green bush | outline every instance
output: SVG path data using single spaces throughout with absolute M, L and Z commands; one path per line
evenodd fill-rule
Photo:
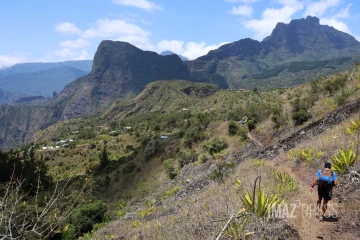
M 70 221 L 73 226 L 74 226 L 76 234 L 77 233 L 79 237 L 80 236 L 85 233 L 90 232 L 95 224 L 105 221 L 107 209 L 107 207 L 105 203 L 101 201 L 97 201 L 92 203 L 84 205 L 75 210 L 73 213 L 70 217 Z
M 191 126 L 185 131 L 184 138 L 183 142 L 186 147 L 191 148 L 192 146 L 192 144 L 204 139 L 204 135 L 203 130 L 201 127 L 195 126 Z
M 92 128 L 85 128 L 80 131 L 79 130 L 78 137 L 78 138 L 83 139 L 91 139 L 96 137 L 96 133 L 94 129 Z
M 233 136 L 237 134 L 238 128 L 237 124 L 233 121 L 230 121 L 228 124 L 228 134 L 231 136 Z
M 204 143 L 203 148 L 203 150 L 208 152 L 211 156 L 212 155 L 219 152 L 228 147 L 226 140 L 216 138 L 208 142 Z
M 175 163 L 174 159 L 170 158 L 170 159 L 165 160 L 163 163 L 165 167 L 166 172 L 170 179 L 174 179 L 177 175 L 176 166 L 175 168 Z
M 136 168 L 136 164 L 132 162 L 128 162 L 130 163 L 127 163 L 124 167 L 122 171 L 123 171 L 123 174 L 126 174 L 130 173 Z
M 343 76 L 339 76 L 332 80 L 327 80 L 329 81 L 325 82 L 324 90 L 331 95 L 332 95 L 340 89 L 343 89 L 345 86 L 347 79 L 347 75 L 341 75 Z
M 199 160 L 203 163 L 204 163 L 208 160 L 208 156 L 206 154 L 202 154 L 199 156 Z
M 292 108 L 292 118 L 295 124 L 296 125 L 300 125 L 308 120 L 311 116 L 311 115 L 308 111 L 308 106 L 306 105 L 306 101 L 302 101 L 298 98 L 295 99 L 295 100 L 291 102 Z
M 193 150 L 192 152 L 188 154 L 182 151 L 179 151 L 177 154 L 177 159 L 179 163 L 181 168 L 183 167 L 187 164 L 191 162 L 193 162 L 197 160 L 197 156 L 195 152 Z
M 354 91 L 342 91 L 338 93 L 334 96 L 334 103 L 339 106 L 340 105 L 344 104 L 346 100 L 350 97 L 353 92 Z
M 73 240 L 77 239 L 76 236 L 75 230 L 73 225 L 69 224 L 68 225 L 64 227 L 61 237 L 61 240 Z
M 282 106 L 280 105 L 273 107 L 271 111 L 272 114 L 271 119 L 274 124 L 275 124 L 275 128 L 280 128 L 285 122 L 286 121 L 282 113 Z
M 240 142 L 245 141 L 248 139 L 248 135 L 247 135 L 249 131 L 247 127 L 239 127 L 238 132 L 239 140 Z
M 311 114 L 306 110 L 308 109 L 300 109 L 299 111 L 295 112 L 293 112 L 292 118 L 294 121 L 295 125 L 300 125 L 307 121 L 311 116 Z

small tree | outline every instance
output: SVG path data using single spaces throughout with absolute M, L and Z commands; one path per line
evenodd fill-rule
M 106 145 L 106 141 L 104 141 L 104 146 L 102 152 L 100 154 L 100 169 L 104 169 L 110 162 L 107 151 Z
M 209 152 L 210 155 L 212 155 L 219 152 L 228 147 L 226 140 L 222 139 L 215 138 L 209 142 L 205 143 L 203 146 L 203 150 Z
M 308 109 L 305 103 L 303 102 L 298 98 L 296 98 L 292 103 L 291 101 L 292 107 L 292 118 L 294 121 L 295 125 L 300 125 L 307 121 L 311 116 L 311 115 L 308 111 Z

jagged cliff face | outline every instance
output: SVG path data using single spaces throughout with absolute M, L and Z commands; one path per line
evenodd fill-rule
M 54 101 L 60 103 L 64 102 L 62 119 L 72 118 L 81 114 L 90 114 L 95 113 L 114 100 L 120 98 L 130 98 L 135 96 L 141 92 L 148 83 L 158 80 L 189 79 L 189 74 L 181 59 L 177 55 L 161 56 L 154 52 L 147 51 L 143 51 L 130 44 L 123 42 L 103 41 L 99 46 L 94 58 L 92 72 L 88 75 L 78 79 L 65 87 L 65 88 Z
M 289 24 L 279 23 L 277 25 L 270 36 L 260 43 L 265 55 L 269 54 L 273 55 L 276 53 L 284 61 L 288 60 L 289 57 L 297 57 L 302 55 L 305 60 L 324 60 L 342 57 L 352 56 L 360 54 L 360 43 L 355 38 L 348 34 L 337 30 L 331 27 L 324 25 L 320 25 L 318 17 L 308 17 L 305 19 L 292 20 Z

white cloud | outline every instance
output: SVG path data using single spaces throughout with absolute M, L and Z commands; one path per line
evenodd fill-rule
M 81 37 L 90 39 L 93 38 L 105 38 L 110 40 L 123 41 L 128 42 L 144 50 L 151 50 L 155 48 L 150 42 L 148 38 L 152 34 L 149 32 L 144 30 L 140 27 L 135 24 L 127 22 L 121 19 L 115 19 L 111 20 L 106 18 L 104 19 L 99 19 L 96 23 L 95 27 L 85 30 Z
M 238 15 L 250 18 L 253 12 L 253 8 L 251 6 L 247 5 L 244 5 L 240 6 L 231 8 L 233 9 L 229 12 L 234 15 Z
M 216 49 L 225 44 L 226 44 L 225 42 L 218 45 L 212 45 L 206 46 L 206 43 L 202 42 L 200 43 L 192 42 L 188 42 L 185 47 L 185 51 L 182 53 L 180 54 L 186 57 L 190 60 L 192 60 L 204 55 L 205 55 L 210 51 Z
M 106 18 L 104 19 L 100 19 L 96 22 L 96 26 L 92 28 L 85 30 L 81 37 L 90 39 L 93 38 L 104 38 L 117 41 L 123 41 L 128 42 L 144 50 L 152 50 L 155 48 L 150 42 L 148 38 L 151 34 L 150 32 L 144 30 L 140 27 L 135 24 L 131 23 L 127 23 L 127 22 L 121 19 L 115 19 L 111 20 Z
M 251 4 L 259 1 L 261 0 L 225 0 L 225 2 L 229 2 L 233 3 L 240 2 L 246 4 Z
M 127 42 L 143 50 L 149 50 L 153 51 L 155 50 L 155 46 L 151 44 L 151 43 L 147 37 L 137 36 L 123 36 L 119 37 L 112 40 Z
M 120 5 L 131 6 L 143 9 L 149 11 L 157 10 L 161 10 L 162 9 L 161 5 L 159 5 L 155 3 L 145 0 L 113 0 L 114 3 Z
M 310 1 L 311 2 L 307 3 L 307 7 L 305 13 L 306 16 L 316 16 L 320 17 L 326 12 L 330 9 L 338 5 L 343 1 L 341 0 L 321 0 L 316 2 Z
M 83 60 L 90 59 L 89 55 L 86 49 L 76 50 L 68 48 L 63 48 L 54 52 L 53 55 L 60 57 L 61 61 L 72 60 Z
M 345 7 L 347 8 L 343 8 L 329 16 L 320 18 L 320 23 L 324 25 L 328 25 L 333 27 L 336 29 L 349 34 L 352 34 L 347 24 L 342 20 L 340 19 L 347 19 L 351 17 L 349 11 L 352 4 L 349 4 Z
M 89 57 L 89 53 L 85 50 L 87 49 L 82 49 L 80 53 L 77 57 L 76 60 L 86 60 L 90 59 Z
M 22 63 L 26 61 L 26 57 L 18 54 L 14 54 L 10 55 L 0 55 L 0 69 L 2 69 L 10 67 L 18 63 Z
M 89 47 L 93 44 L 90 41 L 86 40 L 79 38 L 81 39 L 79 39 L 72 41 L 70 40 L 61 42 L 59 45 L 60 47 L 65 48 L 76 49 Z
M 136 36 L 147 37 L 151 35 L 151 33 L 146 31 L 142 29 L 138 26 L 120 19 L 115 19 L 111 20 L 106 18 L 104 19 L 97 20 L 96 27 L 92 28 L 86 30 L 82 36 L 85 38 L 93 38 L 97 37 L 108 38 L 128 36 Z
M 197 42 L 189 42 L 185 44 L 185 42 L 184 41 L 176 40 L 163 40 L 157 43 L 157 50 L 158 52 L 162 52 L 168 50 L 169 50 L 175 53 L 186 57 L 190 60 L 192 60 L 204 55 L 206 55 L 210 50 L 214 50 L 227 43 L 227 42 L 222 43 L 218 45 L 208 45 L 207 46 L 205 42 L 195 43 Z
M 350 8 L 352 5 L 353 4 L 348 4 L 346 8 L 343 8 L 339 10 L 334 17 L 337 18 L 343 19 L 350 18 L 351 16 L 351 14 L 349 12 Z
M 277 2 L 284 6 L 281 8 L 268 8 L 264 10 L 262 14 L 260 19 L 253 19 L 243 22 L 243 25 L 247 28 L 252 30 L 256 32 L 255 35 L 255 39 L 260 40 L 267 36 L 271 34 L 272 31 L 278 22 L 282 22 L 286 23 L 290 22 L 293 14 L 294 14 L 303 8 L 303 4 L 296 0 L 278 0 Z
M 184 41 L 173 40 L 167 41 L 169 40 L 163 40 L 158 43 L 157 44 L 157 49 L 159 52 L 163 52 L 164 51 L 169 50 L 175 53 L 180 54 L 184 51 L 184 46 L 183 48 L 184 42 Z
M 351 32 L 347 25 L 342 21 L 334 18 L 321 18 L 320 20 L 320 24 L 324 25 L 328 25 L 333 27 L 338 30 L 351 34 Z
M 64 22 L 57 24 L 55 28 L 56 31 L 61 33 L 68 34 L 79 34 L 81 32 L 79 28 L 74 25 L 73 23 L 67 22 Z

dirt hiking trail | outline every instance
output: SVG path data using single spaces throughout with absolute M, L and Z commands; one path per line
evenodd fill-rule
M 287 151 L 315 136 L 323 133 L 338 125 L 340 122 L 347 121 L 350 117 L 359 113 L 360 109 L 360 100 L 356 100 L 331 112 L 321 119 L 291 133 L 274 143 L 265 145 L 250 132 L 247 137 L 251 140 L 251 145 L 235 155 L 236 159 L 259 158 L 268 159 L 268 163 L 282 171 L 284 171 L 291 175 L 297 182 L 299 186 L 299 193 L 293 201 L 301 206 L 297 208 L 296 218 L 289 220 L 298 230 L 302 239 L 308 240 L 317 239 L 344 239 L 354 240 L 360 238 L 357 236 L 358 230 L 354 232 L 350 231 L 342 230 L 339 220 L 345 215 L 343 201 L 341 201 L 341 194 L 336 194 L 338 189 L 334 187 L 333 194 L 333 198 L 328 204 L 328 214 L 333 216 L 320 221 L 315 215 L 316 211 L 315 207 L 318 196 L 316 186 L 313 192 L 310 192 L 310 187 L 313 180 L 318 169 L 297 165 L 286 160 Z M 339 181 L 347 181 L 340 177 Z

